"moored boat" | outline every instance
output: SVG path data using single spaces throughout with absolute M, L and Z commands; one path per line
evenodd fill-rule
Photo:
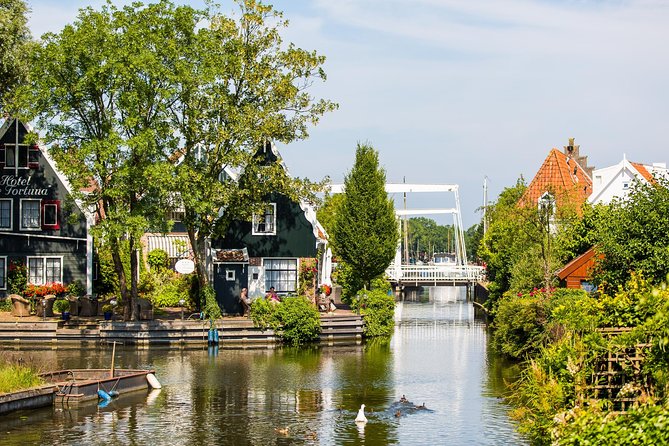
M 76 402 L 97 399 L 100 391 L 110 395 L 119 394 L 135 391 L 146 390 L 151 386 L 149 375 L 155 379 L 153 370 L 114 369 L 113 372 L 109 369 L 71 369 L 45 373 L 41 375 L 47 383 L 55 385 L 54 402 Z

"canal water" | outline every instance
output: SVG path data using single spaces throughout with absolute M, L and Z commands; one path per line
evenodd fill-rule
M 496 445 L 523 444 L 507 414 L 508 409 L 503 400 L 504 380 L 513 378 L 513 370 L 490 353 L 485 325 L 476 317 L 471 303 L 466 301 L 463 288 L 443 287 L 410 292 L 397 304 L 395 333 L 389 341 L 373 340 L 361 345 L 347 345 L 306 349 L 197 349 L 116 347 L 116 367 L 154 369 L 164 388 L 119 397 L 104 408 L 93 402 L 75 407 L 60 406 L 0 416 L 0 445 L 385 445 Z M 43 368 L 108 368 L 111 358 L 111 346 L 90 346 L 85 348 L 62 348 L 46 350 L 25 349 L 15 353 L 39 362 Z M 359 426 L 354 421 L 360 404 L 366 404 L 367 425 Z M 412 403 L 397 404 L 402 396 Z

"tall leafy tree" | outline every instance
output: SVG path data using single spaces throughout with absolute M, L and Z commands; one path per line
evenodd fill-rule
M 169 129 L 164 99 L 169 88 L 165 81 L 167 69 L 162 52 L 175 32 L 170 16 L 175 12 L 168 3 L 146 7 L 136 4 L 120 10 L 108 4 L 98 11 L 88 8 L 81 10 L 76 21 L 57 34 L 45 34 L 30 63 L 41 68 L 31 77 L 22 94 L 23 113 L 29 117 L 38 116 L 47 141 L 52 143 L 51 153 L 74 187 L 76 196 L 83 204 L 97 213 L 98 223 L 94 229 L 95 235 L 109 244 L 122 297 L 126 305 L 126 318 L 138 319 L 137 290 L 139 237 L 148 227 L 160 227 L 164 222 L 164 202 L 170 178 L 169 164 L 165 162 L 167 154 L 175 142 Z M 127 239 L 130 252 L 130 279 L 125 274 L 121 253 L 121 239 Z M 79 192 L 87 186 L 89 193 Z
M 31 35 L 27 25 L 28 6 L 24 0 L 0 0 L 0 111 L 7 111 L 7 101 L 13 89 L 25 81 L 29 71 L 29 61 L 28 52 L 32 44 Z
M 176 168 L 176 186 L 185 214 L 184 220 L 195 255 L 197 273 L 201 290 L 209 284 L 206 268 L 207 241 L 212 235 L 223 233 L 232 219 L 250 219 L 253 213 L 261 209 L 270 192 L 284 194 L 296 200 L 313 200 L 317 186 L 305 179 L 288 177 L 279 159 L 253 156 L 257 150 L 271 140 L 286 143 L 308 137 L 307 127 L 317 123 L 323 114 L 336 108 L 336 104 L 326 100 L 313 98 L 307 91 L 314 81 L 325 80 L 323 68 L 324 56 L 282 42 L 280 31 L 289 25 L 280 12 L 255 0 L 238 0 L 239 11 L 235 17 L 224 16 L 214 8 L 180 15 L 177 25 L 178 33 L 170 58 L 172 97 L 169 107 L 171 125 L 182 137 L 179 163 Z M 244 171 L 242 179 L 222 174 L 225 167 L 229 171 Z M 198 26 L 197 19 L 209 23 L 207 27 Z
M 628 282 L 632 272 L 642 273 L 644 277 L 655 283 L 659 283 L 669 280 L 669 181 L 663 178 L 658 178 L 652 183 L 635 183 L 627 199 L 618 199 L 610 204 L 608 211 L 601 213 L 595 230 L 596 251 L 603 255 L 599 260 L 593 274 L 596 283 L 603 284 L 614 290 Z
M 338 209 L 333 230 L 333 235 L 336 252 L 352 269 L 352 273 L 362 281 L 366 287 L 370 285 L 371 280 L 383 273 L 395 255 L 399 238 L 399 229 L 394 210 L 394 204 L 385 191 L 386 176 L 379 164 L 378 154 L 370 145 L 358 144 L 354 166 L 345 179 L 345 188 L 344 197 Z

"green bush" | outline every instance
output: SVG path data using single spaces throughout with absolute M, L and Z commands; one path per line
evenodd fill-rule
M 302 296 L 298 297 L 286 297 L 278 306 L 278 313 L 281 326 L 279 330 L 280 336 L 284 342 L 294 345 L 298 345 L 318 339 L 321 329 L 319 313 L 307 298 Z
M 582 445 L 663 445 L 669 444 L 669 407 L 658 405 L 643 405 L 616 416 L 593 408 L 575 410 L 572 418 L 559 424 L 555 431 L 553 444 L 561 446 Z
M 83 296 L 85 293 L 85 288 L 83 284 L 80 280 L 76 280 L 74 281 L 68 285 L 67 289 L 67 293 L 73 296 L 78 296 L 76 297 Z
M 7 275 L 8 294 L 17 294 L 21 295 L 27 286 L 27 269 L 25 264 L 19 260 L 10 260 Z
M 62 313 L 65 311 L 69 311 L 70 309 L 70 302 L 66 299 L 58 299 L 54 302 L 53 309 L 54 311 L 58 313 Z
M 264 299 L 256 299 L 251 303 L 250 317 L 256 327 L 264 329 L 272 329 L 283 342 L 294 345 L 300 345 L 317 339 L 321 331 L 320 316 L 318 312 L 307 298 L 301 297 L 285 297 L 281 303 L 272 303 Z
M 8 296 L 5 298 L 1 298 L 0 301 L 0 311 L 4 312 L 8 312 L 12 310 L 12 303 Z
M 206 317 L 211 321 L 222 318 L 222 313 L 220 308 L 216 299 L 215 291 L 211 285 L 209 285 L 202 290 L 201 295 L 201 299 L 204 303 L 203 311 L 204 311 Z
M 147 258 L 147 263 L 151 269 L 156 270 L 167 269 L 169 265 L 169 256 L 167 252 L 161 249 L 154 249 L 148 253 Z
M 365 325 L 364 332 L 367 337 L 383 336 L 387 336 L 392 334 L 394 326 L 394 313 L 395 301 L 393 296 L 379 289 L 368 291 L 361 291 L 357 296 L 355 301 L 353 302 L 352 307 L 355 311 L 364 316 Z
M 498 302 L 493 323 L 493 345 L 496 350 L 512 358 L 518 359 L 523 358 L 528 354 L 534 352 L 544 343 L 546 336 L 544 325 L 547 321 L 542 300 L 534 296 L 512 296 L 505 294 Z

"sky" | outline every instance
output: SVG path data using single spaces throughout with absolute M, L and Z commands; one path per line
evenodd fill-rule
M 377 151 L 389 183 L 458 184 L 464 228 L 480 222 L 484 181 L 487 177 L 489 202 L 521 176 L 529 183 L 553 147 L 561 150 L 572 136 L 591 166 L 601 168 L 617 164 L 625 155 L 629 160 L 648 164 L 669 161 L 669 86 L 669 51 L 669 2 L 658 0 L 276 0 L 271 3 L 291 22 L 282 34 L 285 41 L 326 56 L 327 81 L 312 85 L 311 94 L 338 102 L 339 110 L 325 115 L 306 140 L 278 147 L 292 175 L 318 180 L 328 175 L 333 183 L 342 183 L 354 162 L 357 143 L 370 143 Z M 27 0 L 32 10 L 29 24 L 35 38 L 48 31 L 57 32 L 76 18 L 78 8 L 85 6 L 99 7 L 101 0 Z M 453 207 L 453 194 L 408 194 L 408 209 Z M 224 11 L 236 9 L 230 0 L 218 0 Z M 450 217 L 425 215 L 443 224 L 451 223 Z

